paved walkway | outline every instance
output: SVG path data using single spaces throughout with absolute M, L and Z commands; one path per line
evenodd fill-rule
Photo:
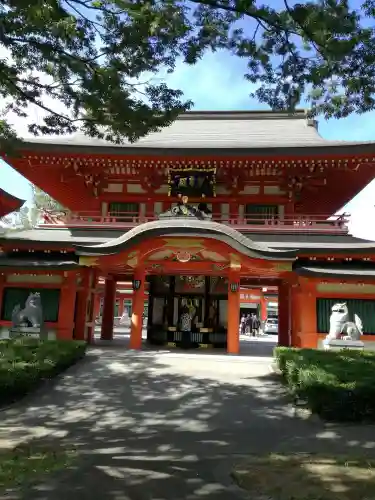
M 351 450 L 370 453 L 375 445 L 375 428 L 371 426 L 327 426 L 316 420 L 297 417 L 287 401 L 283 390 L 270 372 L 271 358 L 163 352 L 159 351 L 132 352 L 113 347 L 94 347 L 81 364 L 73 368 L 52 388 L 43 390 L 1 414 L 0 436 L 4 447 L 11 439 L 20 440 L 32 435 L 40 442 L 47 440 L 58 446 L 59 441 L 71 443 L 80 449 L 82 458 L 75 468 L 51 479 L 48 484 L 28 492 L 22 499 L 33 500 L 199 500 L 235 500 L 242 497 L 242 492 L 232 486 L 229 475 L 233 463 L 240 461 L 244 454 L 288 450 L 305 451 L 328 450 L 333 453 Z

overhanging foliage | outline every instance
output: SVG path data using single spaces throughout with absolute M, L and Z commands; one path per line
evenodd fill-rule
M 0 96 L 7 103 L 0 124 L 0 148 L 10 144 L 18 136 L 9 121 L 9 112 L 27 121 L 29 132 L 36 134 L 70 134 L 80 129 L 87 135 L 119 143 L 126 139 L 132 141 L 168 125 L 182 112 L 190 108 L 192 103 L 183 99 L 180 89 L 170 89 L 162 80 L 150 77 L 160 71 L 172 72 L 179 56 L 188 64 L 194 64 L 209 50 L 225 49 L 249 62 L 245 78 L 259 86 L 252 96 L 274 109 L 293 111 L 303 95 L 310 101 L 312 116 L 322 114 L 326 117 L 344 117 L 352 113 L 361 113 L 374 109 L 375 81 L 375 41 L 374 30 L 375 0 L 363 0 L 356 9 L 346 0 L 314 0 L 298 3 L 286 0 L 276 8 L 273 1 L 237 0 L 71 0 L 17 1 L 5 0 L 0 7 L 0 46 L 4 55 L 0 56 Z M 38 122 L 28 121 L 30 106 L 36 106 L 44 112 L 44 118 Z

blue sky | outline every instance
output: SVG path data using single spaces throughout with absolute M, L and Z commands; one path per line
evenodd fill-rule
M 245 62 L 224 53 L 208 54 L 195 66 L 191 67 L 181 64 L 177 68 L 175 73 L 166 77 L 167 83 L 172 87 L 182 89 L 186 97 L 192 99 L 197 110 L 230 110 L 263 109 L 258 103 L 247 96 L 253 90 L 251 85 L 244 80 Z M 319 120 L 319 131 L 324 138 L 335 140 L 368 141 L 375 140 L 375 111 L 364 115 L 354 115 L 342 120 Z M 375 197 L 375 181 L 373 181 L 344 208 L 353 215 L 353 233 L 359 236 L 375 238 L 375 230 L 373 235 L 368 234 L 368 229 L 364 224 L 363 220 L 375 215 L 374 203 Z M 22 199 L 30 200 L 31 190 L 28 181 L 3 162 L 0 162 L 0 186 L 7 191 Z

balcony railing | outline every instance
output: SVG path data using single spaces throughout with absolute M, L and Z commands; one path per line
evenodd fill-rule
M 216 222 L 222 223 L 233 227 L 242 233 L 253 232 L 298 232 L 338 234 L 347 234 L 348 230 L 349 214 L 335 215 L 288 215 L 280 217 L 258 218 L 249 216 L 232 218 L 223 216 L 222 214 L 212 214 L 212 220 Z M 65 227 L 70 228 L 107 228 L 122 230 L 127 230 L 143 223 L 158 220 L 157 215 L 143 216 L 133 213 L 121 213 L 102 215 L 97 212 L 83 212 L 77 213 L 51 212 L 43 216 L 44 220 L 38 227 L 49 228 Z

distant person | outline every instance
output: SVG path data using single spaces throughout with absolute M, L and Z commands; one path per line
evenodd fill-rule
M 240 333 L 241 335 L 245 335 L 246 331 L 246 319 L 245 315 L 242 315 L 240 322 Z
M 251 335 L 255 337 L 258 333 L 258 332 L 260 325 L 259 319 L 257 317 L 255 313 L 252 313 L 251 318 Z
M 251 318 L 250 314 L 247 314 L 245 318 L 245 335 L 249 334 L 250 336 L 251 330 Z

